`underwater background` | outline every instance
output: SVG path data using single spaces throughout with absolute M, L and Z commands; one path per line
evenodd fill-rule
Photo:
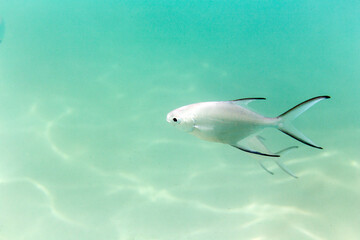
M 0 0 L 0 144 L 0 240 L 81 240 L 219 240 L 360 239 L 360 124 L 360 2 L 332 0 L 306 1 L 243 0 L 234 1 L 104 0 L 55 1 L 43 0 Z M 331 95 L 331 99 L 320 102 L 293 122 L 303 133 L 324 149 L 320 150 L 309 147 L 274 129 L 265 130 L 262 135 L 272 151 L 295 145 L 300 147 L 281 158 L 283 163 L 300 178 L 295 179 L 285 173 L 269 160 L 265 165 L 275 173 L 271 176 L 261 168 L 253 156 L 225 145 L 203 141 L 176 129 L 166 122 L 166 114 L 177 107 L 197 102 L 227 100 L 250 97 L 267 97 L 266 101 L 253 102 L 250 107 L 267 116 L 276 116 L 305 100 L 319 95 Z

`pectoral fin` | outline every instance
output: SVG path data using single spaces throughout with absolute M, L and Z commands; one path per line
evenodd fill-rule
M 200 131 L 204 131 L 202 132 L 207 131 L 208 132 L 209 131 L 213 131 L 214 127 L 210 126 L 206 126 L 196 125 L 193 127 L 199 130 Z
M 276 157 L 280 157 L 280 154 L 283 155 L 294 149 L 298 148 L 297 146 L 293 146 L 285 148 L 275 153 L 273 153 L 268 149 L 264 143 L 264 138 L 258 135 L 253 135 L 243 140 L 239 143 L 235 145 L 232 145 L 232 146 L 244 151 L 247 152 L 263 156 Z M 299 178 L 290 170 L 278 159 L 274 158 L 274 162 L 285 172 L 291 176 L 295 178 Z M 265 167 L 261 160 L 262 159 L 258 160 L 259 165 L 268 173 L 273 175 L 274 173 Z

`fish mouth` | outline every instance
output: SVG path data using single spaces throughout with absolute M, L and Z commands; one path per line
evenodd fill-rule
M 171 122 L 171 118 L 170 114 L 167 114 L 166 122 L 167 121 L 169 124 Z

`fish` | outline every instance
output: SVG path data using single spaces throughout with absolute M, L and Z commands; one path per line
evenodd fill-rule
M 168 113 L 166 118 L 167 122 L 181 130 L 189 133 L 205 141 L 216 142 L 226 144 L 243 151 L 252 154 L 265 157 L 278 158 L 282 154 L 297 147 L 286 148 L 275 153 L 271 152 L 265 145 L 263 139 L 259 134 L 266 128 L 274 128 L 304 144 L 317 149 L 323 149 L 294 127 L 292 121 L 317 103 L 325 99 L 329 99 L 331 96 L 318 96 L 307 100 L 297 105 L 276 117 L 266 117 L 256 112 L 249 108 L 249 103 L 260 100 L 266 100 L 266 98 L 243 98 L 227 101 L 216 101 L 195 103 L 178 108 Z M 275 160 L 276 164 L 290 176 L 297 177 L 289 170 L 279 161 Z M 261 167 L 268 172 L 273 175 L 261 162 L 259 162 Z

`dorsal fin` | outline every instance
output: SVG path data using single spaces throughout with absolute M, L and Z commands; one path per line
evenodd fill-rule
M 239 99 L 231 100 L 232 102 L 236 102 L 246 105 L 251 102 L 255 100 L 266 100 L 266 98 L 243 98 Z
M 266 98 L 240 98 L 242 99 L 237 99 L 231 101 L 241 101 L 256 100 L 266 100 Z

